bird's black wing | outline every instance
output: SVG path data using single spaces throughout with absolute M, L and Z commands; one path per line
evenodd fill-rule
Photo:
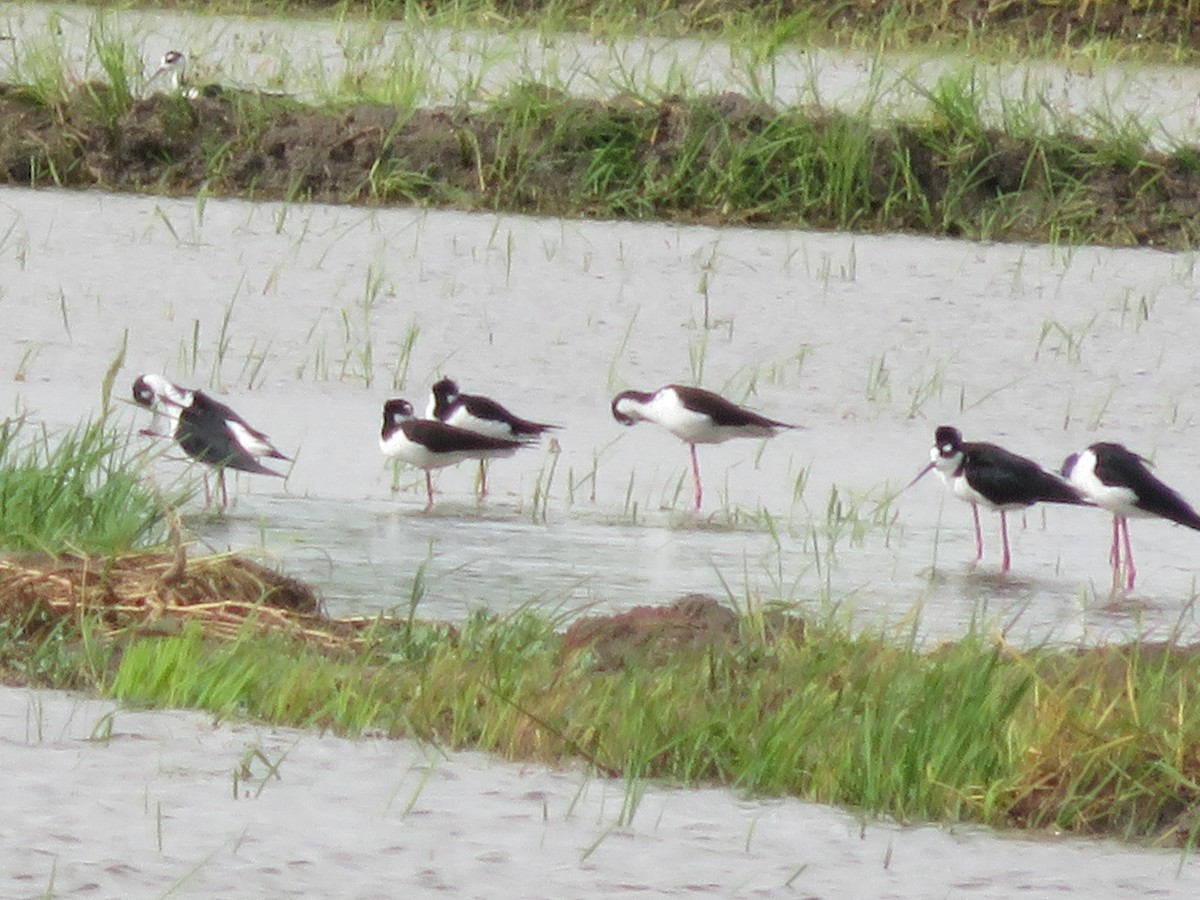
M 460 395 L 459 400 L 470 414 L 476 418 L 494 420 L 506 423 L 515 434 L 538 435 L 545 431 L 557 428 L 559 426 L 531 421 L 517 416 L 495 400 L 481 395 Z
M 524 446 L 523 442 L 489 436 L 449 425 L 436 420 L 410 419 L 400 425 L 409 439 L 421 444 L 434 453 L 443 453 L 511 450 Z
M 1088 504 L 1079 490 L 1060 477 L 1046 470 L 1034 461 L 1016 454 L 996 445 L 987 443 L 963 443 L 965 474 L 969 485 L 997 506 L 1026 506 L 1041 502 L 1076 504 Z
M 1104 485 L 1128 487 L 1136 496 L 1135 506 L 1149 514 L 1162 517 L 1193 529 L 1200 530 L 1200 516 L 1182 496 L 1159 479 L 1150 471 L 1144 458 L 1119 444 L 1096 444 L 1091 448 L 1096 456 L 1095 475 Z
M 693 386 L 679 385 L 672 385 L 683 406 L 688 409 L 709 417 L 715 425 L 725 427 L 738 427 L 757 426 L 765 428 L 791 428 L 795 426 L 768 418 L 738 405 L 711 391 Z

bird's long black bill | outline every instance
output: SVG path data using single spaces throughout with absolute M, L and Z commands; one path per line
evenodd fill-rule
M 931 461 L 923 468 L 918 473 L 904 488 L 903 490 L 909 489 L 925 476 L 930 471 L 934 468 L 935 463 Z

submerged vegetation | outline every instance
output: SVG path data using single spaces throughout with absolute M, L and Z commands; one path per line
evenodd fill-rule
M 20 420 L 5 423 L 0 465 L 6 548 L 32 548 L 0 562 L 0 677 L 9 682 L 91 690 L 129 703 L 206 709 L 221 717 L 248 716 L 278 724 L 411 738 L 551 763 L 574 759 L 629 783 L 631 816 L 642 780 L 658 777 L 685 784 L 725 784 L 758 794 L 788 794 L 906 820 L 966 821 L 1195 845 L 1200 771 L 1200 653 L 1168 643 L 1077 649 L 1050 646 L 1021 650 L 979 630 L 929 651 L 909 637 L 852 630 L 838 619 L 801 619 L 796 605 L 774 608 L 751 602 L 737 612 L 699 595 L 671 605 L 572 622 L 528 609 L 503 617 L 478 612 L 459 627 L 416 619 L 420 571 L 410 608 L 398 615 L 330 620 L 307 585 L 228 554 L 189 558 L 177 528 L 165 550 L 158 527 L 174 501 L 152 496 L 120 438 L 103 420 L 62 437 L 26 438 Z
M 460 627 L 424 622 L 409 614 L 350 620 L 327 619 L 307 586 L 234 556 L 188 557 L 177 531 L 167 546 L 164 525 L 179 498 L 160 496 L 139 477 L 126 439 L 103 420 L 56 437 L 11 420 L 0 426 L 0 545 L 16 554 L 0 563 L 0 676 L 11 682 L 88 689 L 134 704 L 186 707 L 351 735 L 383 733 L 551 763 L 572 759 L 628 781 L 631 816 L 643 778 L 730 785 L 757 794 L 788 794 L 906 820 L 966 821 L 1195 845 L 1200 823 L 1200 653 L 1172 642 L 1095 648 L 1015 647 L 981 630 L 931 650 L 905 635 L 863 633 L 835 620 L 801 619 L 795 607 L 729 610 L 705 598 L 572 624 L 527 610 L 503 618 L 478 613 Z M 54 59 L 24 68 L 25 81 L 0 88 L 0 171 L 8 183 L 219 196 L 410 204 L 559 215 L 923 232 L 983 238 L 1195 247 L 1200 225 L 1200 148 L 1151 151 L 1145 134 L 1122 125 L 1086 138 L 1041 117 L 1036 99 L 991 123 L 970 78 L 947 77 L 930 95 L 927 115 L 902 124 L 828 110 L 780 109 L 747 95 L 573 98 L 554 86 L 527 83 L 485 102 L 428 107 L 339 97 L 320 107 L 258 92 L 144 95 L 136 57 L 117 35 L 98 32 L 92 48 L 104 81 L 74 82 Z M 1074 22 L 1091 35 L 1125 34 L 1137 14 L 1181 54 L 1193 50 L 1193 0 L 1142 9 L 1110 3 L 805 5 L 789 3 L 623 4 L 462 3 L 463 14 L 498 12 L 520 23 L 541 15 L 579 24 L 598 9 L 613 20 L 648 12 L 649 26 L 671 34 L 773 19 L 780 41 L 823 29 L 881 28 L 892 37 L 999 26 L 1009 10 L 1026 11 L 1029 43 L 1036 23 Z M 338 4 L 338 10 L 388 14 L 401 3 Z M 870 375 L 869 398 L 887 391 L 883 357 Z M 404 13 L 419 14 L 438 4 L 405 3 Z

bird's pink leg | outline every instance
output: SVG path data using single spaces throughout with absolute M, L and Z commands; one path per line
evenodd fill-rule
M 219 468 L 217 477 L 221 498 L 220 510 L 223 512 L 228 508 L 228 499 L 227 488 L 223 468 Z
M 977 563 L 982 559 L 983 553 L 983 545 L 981 527 L 977 504 L 971 503 L 972 507 L 975 537 L 975 547 L 976 553 L 975 562 Z
M 431 474 L 430 470 L 425 469 L 427 492 L 427 503 L 424 512 L 428 512 L 433 508 L 434 498 Z
M 1110 551 L 1110 562 L 1112 566 L 1112 590 L 1116 592 L 1120 584 L 1121 562 L 1120 540 L 1121 528 L 1121 517 L 1114 514 L 1112 522 L 1113 526 L 1112 543 Z
M 1003 547 L 1002 565 L 1001 572 L 1008 572 L 1011 564 L 1011 557 L 1008 537 L 1005 511 L 1001 509 L 1000 513 L 1001 531 Z
M 479 471 L 480 477 L 480 493 L 479 495 L 481 499 L 487 497 L 487 483 L 486 479 L 487 475 L 486 461 L 481 458 Z
M 694 507 L 696 511 L 700 511 L 702 499 L 702 487 L 697 455 L 696 444 L 689 444 L 690 448 L 694 479 Z
M 1121 526 L 1123 533 L 1127 573 L 1126 590 L 1132 590 L 1134 586 L 1136 574 L 1136 570 L 1132 554 L 1131 543 L 1129 533 L 1128 519 L 1125 517 L 1121 517 Z

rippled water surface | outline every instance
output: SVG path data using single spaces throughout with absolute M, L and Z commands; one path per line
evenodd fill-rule
M 130 711 L 68 695 L 0 688 L 0 746 L 5 751 L 7 829 L 0 861 L 0 893 L 7 897 L 80 896 L 129 897 L 428 897 L 549 898 L 630 896 L 885 898 L 1192 898 L 1200 891 L 1200 866 L 1176 853 L 1126 847 L 1111 842 L 993 837 L 983 830 L 895 826 L 792 800 L 747 800 L 725 790 L 681 790 L 598 779 L 578 770 L 509 764 L 475 752 L 446 754 L 405 741 L 343 739 L 249 725 L 215 726 L 204 714 Z

